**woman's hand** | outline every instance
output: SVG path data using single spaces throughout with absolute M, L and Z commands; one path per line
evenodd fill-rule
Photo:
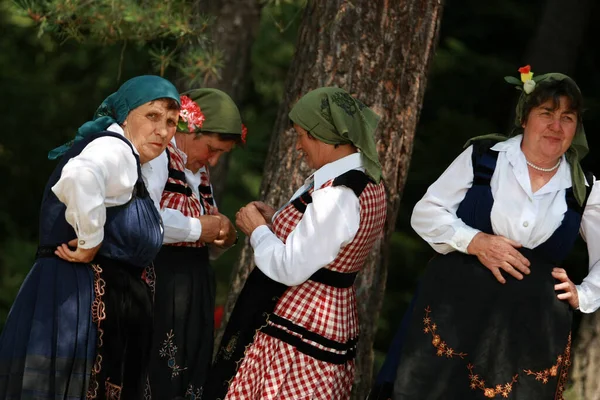
M 554 288 L 556 291 L 563 290 L 564 292 L 557 295 L 557 298 L 561 300 L 566 300 L 570 306 L 574 309 L 579 309 L 579 302 L 578 293 L 575 285 L 569 278 L 565 270 L 561 268 L 554 268 L 551 275 L 562 283 L 555 284 Z
M 252 232 L 259 226 L 268 224 L 264 217 L 254 203 L 250 203 L 239 210 L 236 214 L 236 224 L 240 230 L 246 234 L 247 236 L 251 236 Z
M 221 231 L 221 218 L 216 215 L 203 215 L 198 218 L 201 222 L 202 228 L 201 234 L 199 239 L 204 243 L 212 243 L 218 238 Z
M 274 208 L 260 201 L 255 201 L 250 203 L 250 204 L 254 204 L 265 220 L 270 224 L 274 215 L 276 211 Z
M 237 237 L 237 233 L 235 228 L 229 219 L 225 215 L 218 213 L 217 215 L 220 219 L 221 224 L 218 238 L 212 243 L 218 247 L 227 248 L 233 246 L 235 242 Z
M 100 248 L 101 244 L 89 249 L 84 249 L 78 246 L 78 239 L 74 239 L 65 244 L 63 243 L 62 245 L 58 246 L 55 252 L 55 255 L 64 260 L 69 262 L 80 263 L 88 263 L 92 261 Z M 76 249 L 74 251 L 69 248 L 75 247 Z
M 523 279 L 523 274 L 529 275 L 530 271 L 530 261 L 515 249 L 522 247 L 519 243 L 499 235 L 490 235 L 479 231 L 472 240 L 467 249 L 468 254 L 476 255 L 481 263 L 490 270 L 499 282 L 503 284 L 507 282 L 502 275 L 500 270 L 503 270 L 519 280 Z

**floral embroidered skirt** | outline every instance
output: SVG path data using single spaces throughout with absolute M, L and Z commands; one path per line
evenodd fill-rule
M 419 400 L 448 399 L 472 400 L 488 398 L 529 399 L 543 400 L 562 399 L 570 364 L 571 338 L 570 334 L 572 313 L 568 304 L 557 299 L 551 272 L 554 265 L 545 261 L 533 251 L 524 248 L 523 253 L 531 262 L 531 274 L 519 281 L 505 274 L 506 284 L 500 284 L 488 269 L 478 262 L 476 257 L 456 252 L 436 257 L 430 262 L 420 288 L 402 350 L 394 392 L 394 399 Z
M 149 376 L 151 394 L 147 398 L 162 400 L 169 400 L 174 398 L 197 399 L 201 398 L 203 389 L 212 360 L 214 341 L 214 309 L 216 284 L 213 270 L 209 264 L 207 247 L 163 246 L 154 263 L 156 277 L 154 323 L 154 333 Z
M 235 377 L 231 383 L 225 400 L 282 400 L 286 399 L 303 400 L 315 399 L 322 400 L 340 400 L 349 399 L 354 376 L 354 361 L 350 360 L 344 364 L 334 364 L 316 359 L 299 351 L 294 346 L 260 332 L 256 336 L 255 341 L 247 350 Z

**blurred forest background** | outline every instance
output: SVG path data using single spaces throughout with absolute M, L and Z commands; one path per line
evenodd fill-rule
M 488 2 L 473 0 L 445 0 L 438 45 L 428 77 L 426 93 L 415 138 L 410 168 L 392 241 L 386 290 L 375 342 L 375 372 L 381 363 L 418 280 L 433 252 L 412 230 L 409 223 L 412 208 L 428 187 L 458 154 L 468 137 L 493 132 L 506 132 L 510 126 L 518 92 L 502 79 L 507 75 L 518 76 L 517 67 L 530 63 L 535 74 L 556 71 L 570 74 L 579 84 L 586 100 L 585 124 L 591 151 L 583 165 L 600 176 L 600 136 L 600 53 L 596 39 L 600 34 L 600 3 L 587 0 L 533 0 L 527 1 L 507 0 Z M 101 101 L 124 81 L 136 75 L 158 72 L 155 57 L 144 46 L 83 43 L 40 33 L 39 24 L 15 11 L 11 0 L 0 0 L 0 114 L 4 132 L 0 137 L 0 174 L 4 181 L 0 205 L 0 330 L 20 285 L 33 263 L 37 244 L 38 209 L 45 183 L 55 164 L 46 158 L 47 151 L 71 138 L 79 126 L 90 118 Z M 224 190 L 218 201 L 221 212 L 233 219 L 237 208 L 257 198 L 272 130 L 284 93 L 285 81 L 292 59 L 305 0 L 257 0 L 257 25 L 246 68 L 247 79 L 235 95 L 248 130 L 248 146 L 232 151 Z M 218 281 L 217 304 L 225 304 L 231 271 L 240 250 L 238 245 L 214 263 Z M 578 282 L 587 272 L 585 244 L 579 242 L 578 250 L 567 264 Z M 166 77 L 173 79 L 181 90 L 204 83 L 191 84 L 173 68 L 163 68 Z M 581 317 L 575 314 L 575 330 Z M 240 32 L 240 42 L 247 38 Z

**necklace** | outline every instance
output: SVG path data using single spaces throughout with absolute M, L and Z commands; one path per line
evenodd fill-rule
M 550 168 L 543 168 L 536 165 L 527 160 L 526 161 L 527 165 L 531 167 L 536 170 L 543 172 L 551 172 L 558 168 L 561 162 L 561 158 L 559 158 L 557 164 Z

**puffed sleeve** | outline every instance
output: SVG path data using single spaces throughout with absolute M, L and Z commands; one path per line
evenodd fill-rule
M 80 154 L 67 162 L 62 171 L 60 180 L 51 188 L 59 200 L 66 205 L 65 219 L 75 230 L 79 242 L 79 246 L 86 249 L 95 247 L 102 242 L 104 234 L 103 228 L 106 220 L 106 207 L 116 206 L 124 204 L 131 199 L 132 192 L 138 176 L 136 160 L 130 147 L 123 140 L 112 137 L 101 137 L 88 144 Z
M 474 147 L 470 146 L 461 153 L 438 179 L 430 186 L 422 199 L 415 205 L 411 219 L 412 228 L 439 253 L 444 254 L 454 251 L 467 252 L 467 248 L 473 238 L 479 231 L 465 224 L 456 214 L 459 206 L 473 182 L 472 152 Z
M 351 241 L 357 233 L 360 222 L 360 205 L 358 199 L 352 190 L 342 186 L 336 186 L 315 190 L 312 195 L 312 203 L 307 206 L 302 218 L 287 238 L 285 245 L 265 224 L 259 227 L 251 234 L 251 244 L 254 250 L 254 259 L 257 267 L 270 278 L 288 286 L 294 286 L 303 283 L 314 273 L 334 260 L 342 247 Z
M 586 241 L 587 245 L 589 260 L 589 272 L 581 284 L 577 288 L 580 304 L 579 309 L 584 313 L 590 313 L 596 311 L 600 306 L 600 187 L 600 183 L 594 178 L 594 184 L 583 213 L 581 227 L 581 233 Z

